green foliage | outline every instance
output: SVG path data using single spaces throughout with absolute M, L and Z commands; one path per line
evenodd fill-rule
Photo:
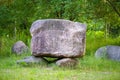
M 120 11 L 120 2 L 116 0 L 4 0 L 6 1 L 2 0 L 4 1 L 0 1 L 0 32 L 3 34 L 0 34 L 1 35 L 7 34 L 12 35 L 15 33 L 11 30 L 14 30 L 15 28 L 20 31 L 21 31 L 25 29 L 29 29 L 32 22 L 38 19 L 55 18 L 64 19 L 68 19 L 74 21 L 83 22 L 88 24 L 88 30 L 103 30 L 107 33 L 119 36 L 120 28 L 120 15 L 119 17 Z M 28 33 L 27 31 L 26 35 Z

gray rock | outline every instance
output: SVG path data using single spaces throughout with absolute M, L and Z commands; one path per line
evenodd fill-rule
M 46 65 L 47 62 L 44 58 L 32 56 L 28 56 L 30 57 L 27 57 L 21 60 L 17 60 L 17 64 L 20 64 L 25 63 L 27 64 L 36 63 L 34 64 L 43 63 L 41 64 L 45 63 Z
M 107 50 L 106 46 L 99 48 L 95 53 L 95 57 L 98 58 L 107 58 L 108 57 L 107 54 Z
M 73 22 L 68 20 L 56 19 L 48 19 L 44 20 L 38 20 L 33 23 L 30 30 L 32 37 L 31 43 L 32 55 L 36 56 L 45 57 L 54 57 L 58 58 L 65 57 L 70 57 L 74 58 L 83 56 L 85 52 L 85 47 L 86 31 L 86 26 L 84 24 L 77 22 Z
M 78 63 L 79 62 L 75 59 L 69 58 L 65 58 L 61 59 L 57 61 L 56 60 L 56 65 L 60 66 L 61 67 L 75 67 Z
M 96 58 L 105 58 L 117 61 L 120 61 L 120 46 L 115 46 L 109 45 L 111 46 L 107 46 L 99 48 L 96 52 L 95 55 Z
M 23 41 L 17 41 L 12 47 L 12 53 L 15 53 L 19 55 L 20 54 L 29 52 L 29 49 L 28 48 Z

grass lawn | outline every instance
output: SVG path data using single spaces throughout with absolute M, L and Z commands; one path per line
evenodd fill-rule
M 100 59 L 96 59 L 92 56 L 86 56 L 81 59 L 77 59 L 79 60 L 79 64 L 74 68 L 61 68 L 55 65 L 56 64 L 42 65 L 24 65 L 16 64 L 16 60 L 22 59 L 26 55 L 21 56 L 17 56 L 13 55 L 9 57 L 0 57 L 0 80 L 120 80 L 120 62 L 116 62 L 108 60 Z

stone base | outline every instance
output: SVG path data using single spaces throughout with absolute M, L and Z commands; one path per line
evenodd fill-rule
M 62 59 L 61 59 L 57 61 L 56 60 L 56 65 L 60 66 L 61 67 L 73 67 L 77 65 L 78 63 L 79 62 L 75 59 L 69 58 L 64 58 Z
M 46 59 L 41 57 L 30 56 L 28 57 L 27 57 L 21 60 L 17 60 L 17 64 L 24 64 L 22 65 L 27 64 L 33 64 L 31 65 L 38 64 L 48 64 L 55 63 L 57 66 L 62 67 L 75 67 L 78 63 L 78 61 L 74 58 L 65 58 L 59 59 L 59 58 L 55 60 L 51 61 L 50 61 Z
M 38 57 L 31 56 L 27 57 L 21 60 L 17 60 L 17 64 L 25 64 L 23 63 L 28 64 L 37 64 L 41 63 L 44 64 L 42 63 L 47 64 L 48 63 L 46 59 L 39 57 Z

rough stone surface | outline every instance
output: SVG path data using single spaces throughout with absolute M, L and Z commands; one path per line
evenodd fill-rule
M 107 57 L 107 50 L 106 46 L 99 48 L 95 53 L 95 57 L 98 58 L 103 58 Z
M 23 41 L 17 41 L 12 47 L 12 52 L 18 54 L 26 53 L 30 50 L 28 48 Z
M 56 65 L 57 65 L 61 67 L 73 67 L 77 65 L 78 61 L 75 59 L 68 58 L 65 58 L 61 59 L 57 61 L 56 60 Z
M 30 56 L 25 58 L 21 60 L 19 60 L 18 59 L 17 64 L 24 63 L 30 64 L 33 63 L 45 63 L 46 65 L 47 62 L 44 58 L 32 56 Z
M 31 43 L 32 55 L 36 56 L 45 57 L 54 57 L 58 58 L 65 57 L 73 57 L 71 58 L 79 57 L 83 56 L 85 52 L 85 42 L 86 36 L 85 38 L 86 32 L 86 26 L 84 24 L 77 22 L 73 22 L 68 20 L 56 19 L 47 19 L 45 20 L 38 20 L 33 23 L 30 30 L 32 37 Z
M 110 46 L 105 46 L 100 48 L 96 51 L 95 56 L 97 58 L 105 58 L 117 61 L 120 61 L 120 46 L 116 46 L 108 45 Z

